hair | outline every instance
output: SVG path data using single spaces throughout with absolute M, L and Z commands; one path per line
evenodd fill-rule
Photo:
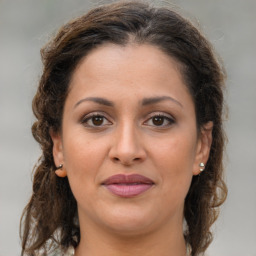
M 47 250 L 47 242 L 53 241 L 63 248 L 79 245 L 80 233 L 77 212 L 77 203 L 71 191 L 67 178 L 60 178 L 55 175 L 55 166 L 52 152 L 53 144 L 49 131 L 60 132 L 62 123 L 63 107 L 69 91 L 69 84 L 73 73 L 78 64 L 90 51 L 104 44 L 109 43 L 124 46 L 130 43 L 141 44 L 148 44 L 157 47 L 172 58 L 179 64 L 182 76 L 194 102 L 196 115 L 197 129 L 201 130 L 207 122 L 213 121 L 212 142 L 209 159 L 203 173 L 193 177 L 191 186 L 185 200 L 184 215 L 186 226 L 184 233 L 185 240 L 191 247 L 193 256 L 203 253 L 212 241 L 211 226 L 217 218 L 219 206 L 225 201 L 227 190 L 223 177 L 223 154 L 225 143 L 225 136 L 222 123 L 224 102 L 223 95 L 225 80 L 225 71 L 215 54 L 211 45 L 191 22 L 187 20 L 171 9 L 164 7 L 154 7 L 146 3 L 135 1 L 119 2 L 101 6 L 93 9 L 86 14 L 64 25 L 57 34 L 41 51 L 41 55 L 44 68 L 32 106 L 36 120 L 31 128 L 35 140 L 41 145 L 42 155 L 34 169 L 33 186 L 33 193 L 29 202 L 24 210 L 21 220 L 22 255 L 35 255 L 36 251 L 43 248 Z

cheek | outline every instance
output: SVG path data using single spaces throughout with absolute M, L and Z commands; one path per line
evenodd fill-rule
M 72 136 L 66 136 L 66 141 L 64 141 L 64 159 L 70 184 L 75 195 L 76 191 L 80 191 L 87 190 L 87 192 L 92 191 L 92 189 L 98 181 L 98 176 L 100 167 L 104 161 L 106 154 L 106 143 L 104 143 L 99 139 L 92 139 L 88 136 L 84 136 L 83 132 L 81 133 L 77 133 Z
M 174 136 L 159 143 L 152 143 L 154 146 L 154 163 L 156 168 L 159 172 L 164 189 L 167 194 L 171 191 L 176 193 L 180 193 L 185 196 L 189 188 L 193 174 L 193 166 L 195 158 L 195 139 L 188 136 L 182 135 L 184 136 Z
M 85 135 L 84 129 L 77 129 L 77 131 L 73 131 L 72 133 L 67 131 L 66 136 L 64 135 L 65 140 L 64 143 L 64 158 L 65 162 L 69 169 L 73 169 L 72 166 L 77 166 L 79 171 L 80 168 L 84 169 L 84 168 L 88 169 L 87 166 L 93 165 L 97 164 L 102 157 L 104 157 L 102 153 L 105 150 L 104 145 L 104 141 L 101 140 L 89 135 Z M 75 169 L 71 171 L 76 171 Z
M 189 136 L 173 136 L 152 144 L 150 145 L 154 145 L 154 149 L 153 149 L 156 161 L 161 165 L 163 165 L 168 168 L 169 165 L 170 171 L 175 172 L 175 170 L 179 172 L 182 170 L 185 171 L 189 169 L 193 166 L 196 151 L 195 140 Z

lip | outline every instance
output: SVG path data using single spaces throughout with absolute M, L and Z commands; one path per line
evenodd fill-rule
M 117 174 L 119 175 L 114 175 L 106 179 L 102 184 L 104 186 L 112 193 L 115 195 L 126 198 L 133 197 L 137 196 L 145 192 L 151 188 L 154 184 L 154 182 L 150 179 L 144 176 L 137 174 L 123 175 L 125 174 Z

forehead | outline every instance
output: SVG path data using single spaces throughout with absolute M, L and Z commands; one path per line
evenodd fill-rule
M 93 50 L 81 60 L 73 74 L 71 82 L 71 92 L 75 91 L 78 93 L 97 94 L 89 96 L 108 95 L 113 96 L 114 94 L 131 95 L 132 93 L 138 96 L 141 94 L 149 94 L 145 96 L 162 96 L 168 94 L 176 94 L 181 96 L 188 93 L 187 87 L 184 82 L 180 69 L 180 64 L 157 47 L 152 45 L 142 44 L 144 45 L 130 44 L 123 46 L 112 44 L 106 44 Z
M 80 72 L 82 68 L 83 69 L 89 71 L 89 67 L 91 71 L 107 71 L 112 71 L 117 66 L 126 66 L 128 69 L 128 66 L 136 68 L 139 66 L 141 72 L 143 68 L 148 69 L 152 67 L 156 68 L 155 72 L 159 71 L 158 66 L 163 70 L 164 65 L 166 69 L 170 68 L 174 69 L 179 74 L 181 79 L 183 78 L 181 73 L 182 65 L 181 63 L 166 53 L 158 47 L 154 45 L 148 44 L 144 44 L 130 43 L 125 45 L 121 45 L 109 43 L 106 43 L 91 50 L 78 64 L 76 68 L 73 73 L 73 76 Z

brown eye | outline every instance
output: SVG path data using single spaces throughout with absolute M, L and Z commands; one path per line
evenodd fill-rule
M 92 118 L 92 123 L 94 126 L 98 126 L 102 125 L 104 121 L 104 117 L 102 116 L 95 116 L 93 117 Z
M 153 127 L 166 128 L 170 127 L 171 125 L 175 123 L 174 119 L 169 115 L 168 116 L 165 114 L 157 114 L 152 116 L 144 123 L 145 125 Z
M 81 121 L 84 126 L 91 128 L 96 127 L 94 128 L 98 127 L 101 128 L 99 127 L 104 127 L 112 124 L 105 116 L 96 114 L 91 114 L 93 115 L 90 115 L 86 117 Z
M 165 118 L 162 116 L 156 116 L 152 118 L 152 123 L 157 126 L 159 126 L 163 125 Z

